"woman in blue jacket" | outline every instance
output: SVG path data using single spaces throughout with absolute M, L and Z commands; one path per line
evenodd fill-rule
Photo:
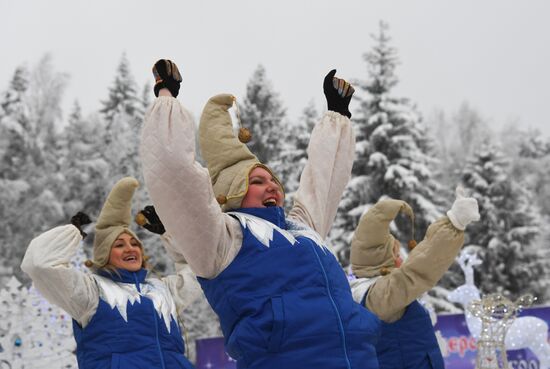
M 196 281 L 181 257 L 176 263 L 177 274 L 160 279 L 148 276 L 141 242 L 129 227 L 131 220 L 131 200 L 138 183 L 135 178 L 125 177 L 115 184 L 104 205 L 96 224 L 93 253 L 93 259 L 85 263 L 94 273 L 86 273 L 71 267 L 70 262 L 85 235 L 80 226 L 91 221 L 86 215 L 79 213 L 72 220 L 73 224 L 56 227 L 32 240 L 26 252 L 21 267 L 31 278 L 38 291 L 49 301 L 64 309 L 73 319 L 73 329 L 77 347 L 77 358 L 80 369 L 104 368 L 160 368 L 164 369 L 179 368 L 189 369 L 194 368 L 185 357 L 184 343 L 177 318 L 179 312 L 201 292 Z M 164 241 L 169 243 L 169 237 L 164 235 Z
M 229 110 L 236 99 L 230 94 L 216 95 L 208 101 L 202 113 L 199 130 L 201 152 L 208 168 L 202 167 L 195 159 L 195 127 L 192 117 L 174 97 L 178 95 L 181 78 L 174 63 L 161 59 L 154 66 L 156 100 L 147 115 L 142 134 L 141 151 L 145 182 L 161 218 L 194 272 L 198 275 L 203 290 L 210 304 L 219 317 L 227 351 L 237 362 L 237 368 L 280 369 L 329 369 L 378 368 L 373 344 L 378 334 L 379 322 L 377 318 L 354 301 L 344 272 L 326 244 L 326 237 L 331 227 L 343 191 L 350 177 L 354 154 L 354 139 L 348 107 L 354 89 L 346 82 L 335 77 L 335 69 L 325 77 L 324 86 L 328 110 L 313 130 L 308 150 L 308 161 L 301 175 L 300 186 L 294 196 L 294 204 L 287 217 L 282 207 L 284 196 L 282 183 L 233 133 Z

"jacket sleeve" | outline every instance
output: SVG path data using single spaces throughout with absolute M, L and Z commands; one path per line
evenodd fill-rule
M 295 194 L 294 205 L 288 216 L 309 226 L 319 233 L 323 239 L 327 236 L 333 223 L 342 194 L 350 178 L 355 152 L 355 139 L 350 120 L 346 117 L 336 112 L 328 111 L 324 115 L 319 123 L 313 129 L 307 151 L 308 155 L 308 160 L 302 173 L 299 187 Z
M 180 254 L 174 246 L 172 238 L 169 234 L 165 233 L 161 238 L 164 244 L 165 248 L 171 256 L 175 262 L 176 274 L 168 276 L 162 279 L 169 289 L 176 305 L 178 312 L 179 313 L 196 300 L 202 293 L 201 287 L 182 254 Z
M 25 254 L 20 268 L 30 276 L 37 290 L 50 302 L 60 307 L 65 311 L 82 326 L 86 325 L 94 314 L 98 306 L 99 296 L 97 285 L 91 276 L 70 266 L 70 262 L 81 242 L 82 238 L 77 228 L 71 224 L 54 228 L 33 239 L 30 244 Z
M 398 268 L 393 269 L 391 273 L 378 279 L 369 289 L 366 300 L 366 307 L 374 313 L 385 322 L 393 322 L 401 318 L 407 306 L 435 285 L 454 261 L 464 242 L 464 232 L 455 228 L 446 216 L 430 225 L 423 240 L 410 252 L 405 262 Z
M 190 267 L 197 276 L 208 278 L 214 278 L 232 261 L 240 249 L 242 241 L 242 232 L 237 221 L 222 212 L 214 196 L 208 171 L 195 160 L 195 127 L 192 117 L 174 97 L 158 97 L 145 118 L 140 147 L 145 183 L 157 211 L 167 231 L 173 239 L 174 249 L 185 257 Z

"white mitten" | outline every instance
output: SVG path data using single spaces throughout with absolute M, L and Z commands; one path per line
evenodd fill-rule
M 454 226 L 456 228 L 460 230 L 464 230 L 469 223 L 473 221 L 478 221 L 480 218 L 477 200 L 471 197 L 465 197 L 465 193 L 462 187 L 458 186 L 456 189 L 456 199 L 453 204 L 451 208 L 447 213 L 447 215 Z

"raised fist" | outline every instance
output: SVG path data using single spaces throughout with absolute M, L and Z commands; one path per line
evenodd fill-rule
M 141 211 L 140 211 L 136 217 L 136 222 L 141 226 L 142 226 L 151 232 L 161 235 L 165 233 L 165 228 L 157 214 L 155 209 L 153 205 L 148 205 Z M 141 218 L 144 217 L 145 219 Z
M 324 93 L 327 101 L 328 110 L 337 112 L 350 118 L 352 117 L 348 107 L 354 92 L 353 86 L 346 81 L 342 79 L 335 77 L 336 69 L 333 69 L 325 76 L 323 86 Z
M 91 223 L 91 219 L 88 215 L 84 213 L 79 211 L 73 216 L 72 216 L 70 221 L 79 231 L 83 239 L 86 238 L 87 234 L 82 230 L 82 226 Z
M 480 217 L 477 200 L 471 197 L 466 197 L 463 187 L 458 186 L 456 189 L 456 199 L 453 204 L 451 208 L 447 213 L 447 215 L 454 226 L 456 228 L 460 230 L 464 230 L 468 224 L 474 221 L 478 221 Z

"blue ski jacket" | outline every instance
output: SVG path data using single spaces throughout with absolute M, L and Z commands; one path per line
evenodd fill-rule
M 287 223 L 281 207 L 267 208 L 248 208 L 229 213 L 241 221 L 243 236 L 243 244 L 237 256 L 228 267 L 214 279 L 198 279 L 211 306 L 219 316 L 225 339 L 226 350 L 237 362 L 237 368 L 271 369 L 340 369 L 378 369 L 374 345 L 379 333 L 380 322 L 376 316 L 353 301 L 348 281 L 340 265 L 332 253 L 324 246 L 316 241 L 313 230 Z

